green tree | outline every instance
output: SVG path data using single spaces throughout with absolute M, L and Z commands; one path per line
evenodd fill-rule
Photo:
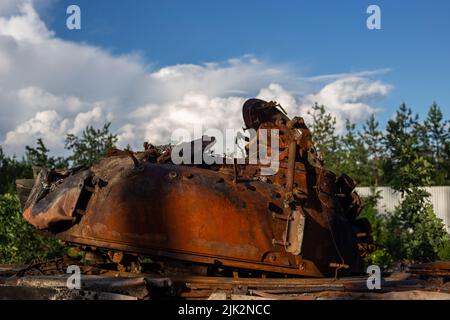
M 429 151 L 429 158 L 433 166 L 432 185 L 444 185 L 450 181 L 449 173 L 446 169 L 446 165 L 450 160 L 449 156 L 445 153 L 450 137 L 450 133 L 448 129 L 449 125 L 449 122 L 443 119 L 443 115 L 439 106 L 434 102 L 431 106 L 428 112 L 427 117 L 424 123 L 424 137 L 427 138 L 425 151 Z
M 444 159 L 443 167 L 446 174 L 447 179 L 446 177 L 445 185 L 449 185 L 450 183 L 450 139 L 447 139 L 444 146 L 444 150 L 443 152 L 444 156 L 443 156 L 445 160 Z M 447 131 L 447 134 L 450 135 L 450 125 Z
M 430 261 L 440 257 L 441 253 L 447 251 L 450 239 L 444 228 L 443 222 L 434 215 L 432 204 L 429 200 L 429 194 L 421 187 L 430 186 L 434 168 L 423 153 L 424 149 L 421 143 L 421 134 L 423 128 L 419 122 L 418 115 L 413 115 L 411 109 L 402 104 L 397 112 L 396 117 L 388 122 L 385 146 L 389 153 L 385 168 L 387 175 L 391 177 L 390 182 L 391 187 L 403 196 L 402 201 L 386 219 L 386 237 L 384 241 L 384 245 L 395 259 L 406 259 L 414 261 Z
M 370 175 L 367 174 L 368 168 L 368 153 L 360 136 L 356 130 L 356 125 L 346 121 L 346 132 L 343 136 L 336 133 L 336 118 L 326 111 L 325 106 L 316 103 L 308 113 L 312 119 L 310 126 L 312 132 L 315 145 L 319 153 L 325 162 L 325 166 L 334 172 L 338 175 L 345 173 L 349 175 L 360 185 L 370 185 Z
M 50 150 L 46 148 L 42 138 L 37 138 L 37 147 L 35 148 L 26 145 L 26 156 L 29 163 L 34 166 L 40 167 L 55 168 L 62 169 L 67 168 L 68 165 L 67 160 L 61 157 L 53 157 L 49 156 Z
M 336 133 L 336 118 L 329 113 L 327 113 L 324 105 L 319 106 L 316 102 L 310 111 L 309 109 L 308 113 L 312 118 L 312 122 L 309 127 L 311 129 L 316 149 L 328 168 L 336 172 L 338 162 L 337 155 L 339 137 Z
M 73 153 L 68 159 L 72 164 L 74 166 L 89 166 L 106 154 L 108 149 L 113 148 L 118 139 L 116 135 L 110 133 L 109 130 L 111 123 L 107 123 L 100 129 L 96 129 L 91 126 L 87 126 L 83 132 L 81 138 L 71 134 L 67 135 L 65 143 L 65 147 Z
M 385 246 L 393 257 L 397 260 L 405 260 L 423 262 L 433 261 L 439 259 L 445 260 L 450 259 L 450 239 L 444 227 L 442 220 L 436 217 L 431 203 L 429 199 L 429 195 L 423 188 L 411 188 L 405 195 L 400 205 L 396 207 L 393 213 L 389 215 L 386 221 L 386 225 Z
M 420 143 L 421 127 L 418 116 L 412 114 L 412 110 L 403 103 L 397 111 L 394 119 L 388 121 L 386 129 L 387 133 L 384 141 L 384 145 L 387 152 L 387 157 L 384 163 L 384 172 L 386 177 L 390 177 L 386 181 L 396 190 L 403 193 L 408 189 L 413 187 L 430 185 L 432 173 L 432 165 L 424 154 Z
M 31 166 L 27 162 L 22 159 L 22 161 L 18 161 L 15 156 L 11 158 L 6 156 L 3 151 L 0 145 L 0 195 L 7 193 L 14 193 L 16 189 L 15 184 L 16 179 L 26 178 L 32 178 L 32 173 Z
M 369 184 L 371 186 L 377 186 L 382 185 L 384 181 L 383 172 L 383 164 L 385 152 L 385 149 L 383 145 L 383 135 L 379 128 L 379 122 L 377 122 L 373 113 L 370 118 L 366 121 L 362 128 L 362 132 L 358 133 L 361 139 L 367 153 L 367 157 L 368 165 L 367 167 L 368 171 L 366 174 L 369 179 L 370 179 Z
M 346 133 L 340 137 L 338 144 L 337 156 L 336 157 L 338 161 L 336 171 L 337 174 L 346 173 L 354 179 L 358 185 L 366 186 L 370 186 L 371 177 L 368 166 L 368 153 L 360 136 L 356 131 L 356 126 L 346 119 Z

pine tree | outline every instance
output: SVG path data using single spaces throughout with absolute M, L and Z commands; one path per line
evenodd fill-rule
M 367 173 L 369 172 L 368 163 L 368 153 L 360 136 L 356 131 L 356 125 L 351 123 L 346 119 L 346 133 L 340 137 L 338 145 L 339 147 L 337 158 L 338 160 L 336 173 L 339 174 L 344 173 L 352 177 L 358 185 L 365 186 L 370 186 L 371 180 L 371 175 Z
M 434 173 L 432 179 L 432 183 L 435 185 L 444 185 L 450 181 L 449 173 L 446 169 L 445 166 L 450 159 L 446 155 L 446 145 L 448 145 L 450 137 L 449 126 L 449 122 L 444 120 L 442 112 L 439 106 L 434 101 L 429 110 L 424 125 L 424 132 L 427 139 L 426 150 L 429 151 L 429 158 L 433 165 L 434 169 Z
M 367 153 L 368 161 L 368 170 L 367 175 L 370 176 L 370 180 L 369 185 L 374 186 L 378 186 L 383 184 L 383 174 L 382 165 L 384 158 L 385 153 L 385 149 L 383 146 L 383 135 L 379 128 L 379 122 L 377 122 L 373 113 L 370 118 L 364 123 L 362 130 L 359 134 L 363 144 L 364 144 Z
M 54 168 L 62 169 L 67 168 L 68 164 L 66 160 L 62 157 L 53 157 L 49 156 L 50 151 L 45 145 L 42 138 L 38 138 L 36 144 L 37 142 L 37 147 L 35 148 L 26 145 L 26 156 L 27 160 L 31 165 L 39 167 Z
M 319 154 L 325 162 L 328 169 L 336 170 L 338 161 L 337 157 L 338 145 L 338 136 L 336 133 L 336 118 L 329 113 L 327 113 L 324 105 L 319 106 L 316 102 L 308 113 L 312 118 L 312 122 L 309 126 L 312 132 L 314 144 Z
M 423 153 L 424 148 L 421 142 L 423 128 L 418 119 L 418 115 L 413 115 L 411 109 L 402 104 L 396 114 L 395 119 L 389 121 L 387 127 L 387 133 L 385 141 L 385 146 L 389 153 L 385 168 L 391 177 L 390 182 L 391 186 L 396 192 L 400 192 L 403 197 L 401 202 L 387 220 L 386 226 L 388 230 L 385 244 L 391 254 L 397 259 L 406 259 L 414 261 L 431 261 L 440 257 L 440 252 L 446 251 L 449 246 L 449 237 L 441 220 L 437 218 L 433 211 L 433 207 L 429 199 L 429 195 L 422 187 L 430 185 L 433 168 L 431 164 Z
M 83 132 L 81 138 L 71 134 L 67 135 L 65 145 L 66 149 L 72 151 L 72 155 L 68 159 L 74 167 L 83 166 L 89 166 L 106 154 L 109 148 L 113 148 L 118 139 L 116 135 L 110 133 L 109 130 L 111 123 L 107 123 L 100 129 L 96 129 L 91 126 L 87 126 Z
M 42 139 L 43 138 L 38 138 L 36 144 L 37 142 L 37 147 L 35 148 L 29 147 L 31 146 L 26 146 L 26 150 L 27 158 L 29 162 L 36 166 L 45 167 L 48 165 L 48 154 L 50 150 L 46 148 L 46 147 Z
M 423 154 L 420 142 L 421 130 L 418 115 L 413 115 L 412 110 L 403 103 L 398 110 L 394 119 L 388 121 L 387 128 L 387 133 L 384 141 L 384 145 L 387 152 L 387 157 L 384 166 L 384 170 L 387 181 L 394 189 L 403 193 L 409 188 L 419 186 L 431 185 L 432 165 Z

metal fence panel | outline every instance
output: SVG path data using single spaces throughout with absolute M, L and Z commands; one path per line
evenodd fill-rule
M 431 194 L 430 199 L 433 205 L 434 211 L 437 216 L 438 217 L 443 220 L 447 230 L 450 234 L 450 186 L 436 186 L 434 187 L 426 187 L 425 190 Z M 376 191 L 381 191 L 380 196 L 382 197 L 379 201 L 377 208 L 381 213 L 392 212 L 401 200 L 400 194 L 396 193 L 389 187 L 378 187 Z M 355 190 L 357 190 L 358 194 L 363 197 L 371 194 L 370 187 L 359 187 Z

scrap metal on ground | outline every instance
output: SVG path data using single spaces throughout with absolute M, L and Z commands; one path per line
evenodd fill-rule
M 361 300 L 450 300 L 450 275 L 438 276 L 419 271 L 413 274 L 407 272 L 385 273 L 382 278 L 380 289 L 371 290 L 367 285 L 367 276 L 336 278 L 252 278 L 210 277 L 186 275 L 174 275 L 170 277 L 152 274 L 137 274 L 104 269 L 102 265 L 92 266 L 82 264 L 81 289 L 69 289 L 67 285 L 69 277 L 64 271 L 69 263 L 74 262 L 59 259 L 51 262 L 34 264 L 24 267 L 0 266 L 0 299 L 79 300 L 158 300 L 162 299 L 191 300 L 205 299 L 216 300 Z M 419 265 L 416 271 L 431 267 L 436 271 L 441 270 L 442 263 Z

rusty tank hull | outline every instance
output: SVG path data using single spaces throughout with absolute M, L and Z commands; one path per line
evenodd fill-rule
M 359 272 L 362 257 L 371 245 L 370 228 L 366 220 L 357 217 L 361 209 L 359 198 L 353 190 L 354 185 L 348 176 L 340 177 L 305 158 L 305 154 L 314 152 L 311 145 L 300 139 L 294 144 L 289 134 L 293 129 L 308 140 L 307 129 L 289 122 L 290 128 L 283 130 L 283 125 L 276 122 L 281 118 L 287 121 L 282 113 L 273 108 L 266 107 L 270 111 L 262 123 L 276 124 L 281 129 L 280 142 L 281 149 L 280 168 L 276 174 L 265 178 L 260 175 L 261 165 L 257 164 L 187 165 L 174 165 L 167 154 L 159 154 L 150 148 L 143 152 L 133 153 L 116 150 L 90 168 L 71 172 L 41 171 L 25 206 L 24 217 L 37 228 L 51 231 L 61 240 L 74 244 L 98 248 L 111 254 L 115 252 L 142 255 L 165 261 L 179 261 L 231 270 L 252 270 L 257 272 L 320 277 L 333 275 L 338 271 L 344 273 Z M 259 106 L 266 102 L 254 99 L 253 104 Z M 247 114 L 246 125 L 253 125 Z

